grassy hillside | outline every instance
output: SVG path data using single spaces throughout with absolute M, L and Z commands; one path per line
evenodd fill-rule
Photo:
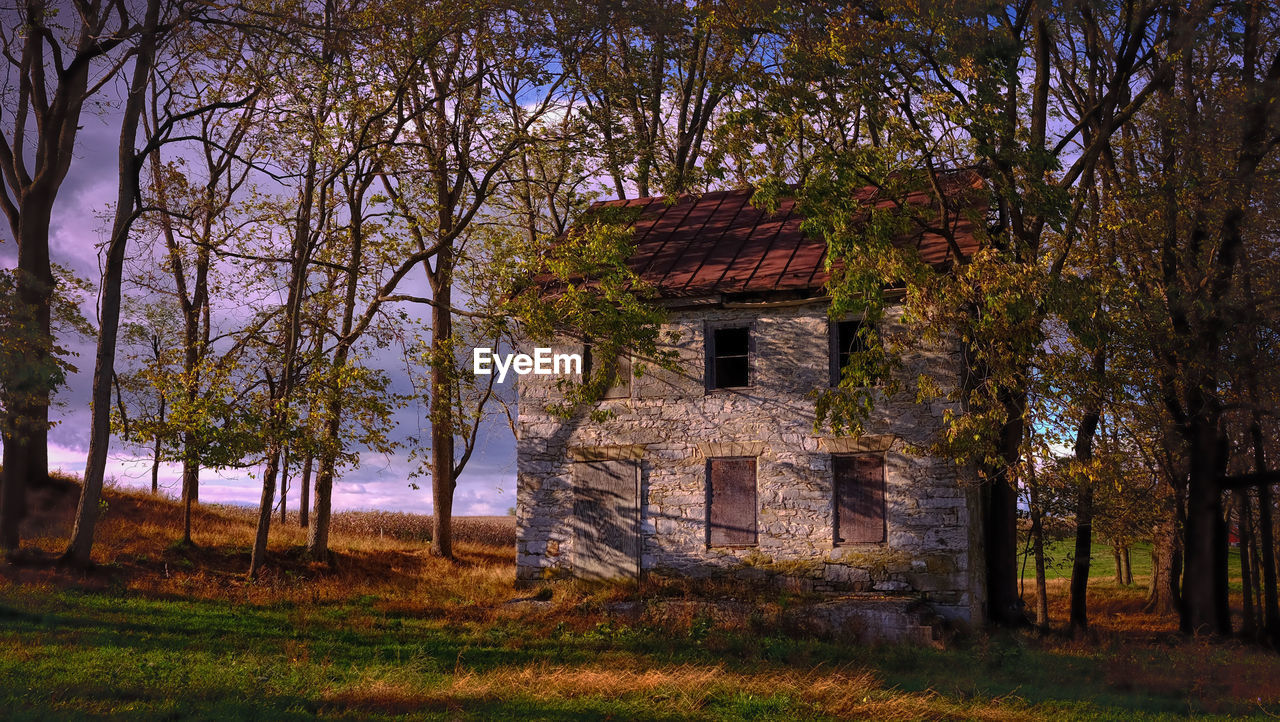
M 1173 633 L 1174 621 L 1140 613 L 1144 590 L 1098 583 L 1092 605 L 1099 621 L 1092 639 L 1080 641 L 1018 633 L 971 637 L 946 650 L 839 645 L 785 634 L 765 623 L 723 623 L 690 607 L 686 614 L 618 614 L 620 603 L 647 594 L 679 599 L 736 590 L 673 585 L 615 588 L 557 585 L 549 599 L 515 588 L 512 545 L 485 541 L 506 519 L 482 521 L 460 541 L 456 564 L 429 557 L 427 543 L 402 529 L 349 528 L 335 535 L 332 567 L 301 560 L 301 531 L 287 526 L 272 538 L 273 561 L 263 579 L 252 585 L 243 580 L 252 528 L 241 511 L 203 507 L 197 519 L 196 549 L 176 547 L 178 513 L 172 502 L 112 491 L 98 549 L 101 567 L 86 576 L 58 570 L 36 556 L 24 563 L 0 565 L 0 707 L 8 719 L 78 718 L 100 716 L 178 719 L 431 718 L 631 719 L 1062 718 L 1136 719 L 1200 712 L 1264 717 L 1280 713 L 1280 657 L 1235 643 L 1188 641 Z M 36 551 L 54 552 L 64 541 L 71 505 L 66 493 L 42 498 L 34 525 Z M 780 593 L 752 601 L 772 611 L 795 603 L 796 597 Z M 1054 614 L 1064 618 L 1063 583 L 1054 581 Z

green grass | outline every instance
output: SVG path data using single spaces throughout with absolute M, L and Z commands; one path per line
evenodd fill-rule
M 1052 540 L 1046 543 L 1046 579 L 1070 579 L 1075 556 L 1073 539 Z M 1115 579 L 1115 564 L 1111 544 L 1106 542 L 1095 542 L 1092 546 L 1089 578 Z M 1149 579 L 1152 573 L 1151 543 L 1134 543 L 1130 548 L 1130 563 L 1135 581 Z M 1034 559 L 1028 553 L 1024 566 L 1021 554 L 1019 560 L 1024 579 L 1035 579 Z M 1239 551 L 1231 548 L 1228 554 L 1232 580 L 1239 580 Z
M 364 596 L 341 603 L 256 605 L 11 586 L 0 587 L 0 704 L 7 719 L 119 717 L 150 719 L 306 719 L 311 717 L 521 719 L 825 719 L 833 716 L 807 697 L 804 686 L 786 685 L 794 672 L 863 676 L 867 689 L 855 692 L 849 716 L 966 717 L 996 712 L 1013 716 L 1133 719 L 1209 711 L 1262 712 L 1216 700 L 1217 678 L 1232 679 L 1230 649 L 1213 647 L 1186 650 L 1206 670 L 1196 676 L 1211 694 L 1177 684 L 1145 686 L 1137 670 L 1158 671 L 1180 659 L 1181 650 L 1115 647 L 1110 641 L 1084 654 L 1038 647 L 1019 635 L 978 640 L 948 651 L 899 647 L 871 648 L 694 624 L 684 633 L 607 621 L 577 632 L 563 623 L 547 629 L 531 617 L 469 622 L 402 611 L 380 611 L 376 598 Z M 624 686 L 573 688 L 563 670 L 658 670 L 669 674 L 671 682 L 633 691 Z M 680 681 L 708 670 L 711 680 L 694 684 Z M 533 683 L 513 681 L 530 669 Z

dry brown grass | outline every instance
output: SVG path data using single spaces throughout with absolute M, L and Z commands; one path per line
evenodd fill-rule
M 1178 633 L 1178 618 L 1174 615 L 1155 615 L 1144 610 L 1147 592 L 1147 579 L 1139 577 L 1133 586 L 1120 586 L 1108 580 L 1091 578 L 1089 588 L 1088 607 L 1091 631 L 1095 636 L 1106 637 L 1112 634 L 1141 635 L 1150 640 L 1156 641 Z M 1051 623 L 1063 633 L 1069 616 L 1069 578 L 1046 580 Z M 1029 610 L 1033 608 L 1033 597 L 1029 583 L 1025 599 Z
M 509 517 L 456 517 L 454 561 L 433 557 L 421 530 L 430 528 L 430 517 L 400 513 L 340 512 L 335 515 L 330 538 L 331 559 L 326 563 L 305 559 L 306 529 L 274 519 L 268 543 L 269 561 L 255 584 L 244 582 L 256 525 L 256 509 L 212 504 L 196 504 L 192 517 L 194 548 L 185 548 L 176 543 L 181 537 L 181 509 L 175 501 L 136 490 L 109 488 L 104 491 L 105 508 L 96 535 L 93 556 L 99 568 L 87 575 L 55 569 L 50 562 L 66 547 L 73 521 L 79 486 L 72 479 L 55 479 L 51 487 L 31 493 L 30 514 L 23 527 L 25 553 L 16 566 L 0 567 L 0 573 L 16 581 L 123 586 L 130 589 L 206 599 L 221 599 L 266 603 L 280 601 L 310 603 L 347 599 L 360 594 L 376 595 L 387 600 L 441 598 L 459 601 L 504 598 L 513 592 L 514 520 Z
M 480 701 L 509 699 L 513 697 L 544 701 L 566 698 L 613 696 L 621 689 L 630 694 L 646 696 L 659 709 L 668 708 L 672 711 L 703 708 L 712 696 L 732 692 L 763 697 L 782 695 L 807 700 L 831 714 L 846 716 L 863 706 L 882 687 L 870 672 L 766 672 L 747 674 L 729 671 L 722 665 L 679 665 L 664 667 L 569 666 L 536 664 L 490 672 L 466 672 L 455 676 L 448 686 L 432 692 L 414 694 L 388 680 L 372 680 L 358 692 L 349 689 L 332 695 L 332 699 L 339 700 L 355 694 L 364 699 L 402 699 L 420 706 L 445 706 Z
M 465 672 L 454 676 L 446 686 L 426 691 L 411 682 L 384 677 L 364 679 L 359 684 L 325 691 L 325 699 L 339 709 L 378 710 L 387 714 L 402 714 L 432 710 L 464 711 L 484 704 L 515 700 L 548 704 L 580 698 L 615 699 L 621 692 L 642 698 L 644 718 L 686 718 L 692 709 L 716 718 L 715 701 L 728 698 L 787 699 L 800 701 L 814 713 L 837 719 L 917 720 L 926 719 L 1015 720 L 1046 719 L 1014 696 L 974 704 L 958 702 L 933 691 L 910 693 L 890 689 L 874 674 L 867 671 L 763 671 L 746 674 L 729 670 L 723 665 L 681 665 L 635 668 L 594 665 L 589 667 L 538 664 L 485 673 Z
M 1145 610 L 1149 579 L 1135 576 L 1135 585 L 1123 586 L 1108 580 L 1090 579 L 1088 601 L 1089 631 L 1073 639 L 1066 628 L 1069 617 L 1069 579 L 1057 579 L 1046 582 L 1053 633 L 1041 641 L 1043 648 L 1073 655 L 1097 655 L 1109 686 L 1119 690 L 1131 690 L 1150 695 L 1184 695 L 1199 700 L 1204 711 L 1227 713 L 1238 709 L 1240 700 L 1254 700 L 1273 704 L 1280 699 L 1280 657 L 1248 642 L 1233 640 L 1192 639 L 1180 634 L 1177 615 L 1157 615 Z M 1238 595 L 1231 596 L 1237 626 L 1242 601 Z
M 433 517 L 428 515 L 375 510 L 336 511 L 331 518 L 331 533 L 345 537 L 365 539 L 390 539 L 398 541 L 431 542 L 433 529 Z M 515 545 L 515 516 L 460 516 L 453 519 L 453 532 L 455 541 L 469 542 L 500 547 Z M 239 505 L 209 505 L 226 516 L 256 523 L 257 508 Z M 297 514 L 290 514 L 286 525 L 297 525 Z M 279 523 L 278 515 L 273 523 Z

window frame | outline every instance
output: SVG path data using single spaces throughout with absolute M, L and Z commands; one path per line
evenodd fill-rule
M 752 388 L 755 382 L 754 363 L 756 356 L 756 324 L 753 319 L 743 321 L 724 321 L 706 322 L 704 326 L 704 387 L 706 394 Z M 716 331 L 743 329 L 747 332 L 746 373 L 746 384 L 739 386 L 719 386 L 716 383 L 715 362 L 717 358 L 715 338 Z

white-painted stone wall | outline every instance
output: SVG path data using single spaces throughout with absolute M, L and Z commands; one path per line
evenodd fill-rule
M 945 460 L 911 453 L 929 443 L 940 426 L 944 405 L 915 403 L 916 377 L 926 372 L 945 388 L 958 383 L 959 357 L 944 348 L 909 359 L 900 371 L 901 392 L 879 404 L 863 438 L 838 440 L 814 431 L 815 401 L 812 392 L 829 384 L 828 321 L 825 306 L 815 303 L 791 308 L 673 310 L 663 333 L 681 357 L 682 374 L 649 367 L 634 377 L 630 398 L 604 400 L 597 405 L 614 413 L 607 421 L 591 421 L 586 411 L 567 421 L 545 411 L 558 396 L 552 377 L 528 375 L 520 378 L 518 436 L 518 575 L 523 581 L 571 575 L 572 454 L 589 452 L 641 457 L 641 568 L 646 572 L 704 575 L 731 574 L 750 581 L 779 583 L 800 591 L 843 591 L 918 594 L 943 615 L 965 624 L 981 621 L 984 596 L 978 490 L 970 471 Z M 834 544 L 832 454 L 864 450 L 885 451 L 887 541 L 873 544 Z M 757 456 L 758 545 L 750 548 L 707 548 L 706 460 L 709 456 Z M 705 328 L 746 322 L 752 325 L 751 387 L 706 392 L 703 380 Z M 900 330 L 900 311 L 891 308 L 885 323 L 886 331 Z

